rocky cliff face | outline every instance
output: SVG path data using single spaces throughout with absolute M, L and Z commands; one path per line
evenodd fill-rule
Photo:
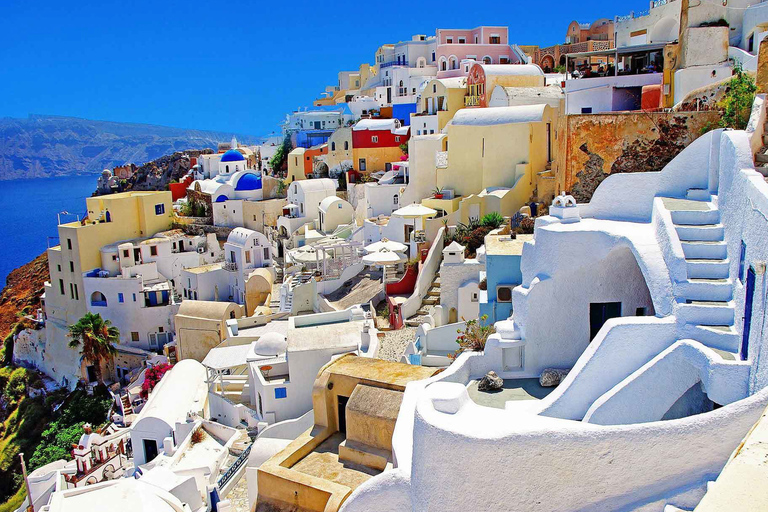
M 191 167 L 190 157 L 194 157 L 204 154 L 213 153 L 209 148 L 203 151 L 195 150 L 186 151 L 183 153 L 177 152 L 170 155 L 166 155 L 138 167 L 132 163 L 135 172 L 120 189 L 121 191 L 136 190 L 146 191 L 151 190 L 168 190 L 168 185 L 173 182 L 179 181 L 187 174 Z
M 209 131 L 192 130 L 141 124 L 98 121 L 66 117 L 46 116 L 31 116 L 26 119 L 0 118 L 0 180 L 88 174 L 95 174 L 106 168 L 111 169 L 126 162 L 145 163 L 178 152 L 196 148 L 216 147 L 219 142 L 229 141 L 233 134 Z M 247 144 L 258 143 L 258 138 L 238 135 L 238 140 Z
M 0 339 L 5 339 L 19 321 L 17 314 L 23 311 L 33 315 L 40 306 L 40 299 L 45 281 L 49 280 L 47 253 L 43 253 L 32 261 L 14 270 L 8 275 L 5 286 L 0 294 Z

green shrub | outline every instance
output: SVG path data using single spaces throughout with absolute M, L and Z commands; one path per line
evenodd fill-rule
M 492 212 L 483 216 L 480 221 L 481 226 L 490 227 L 493 229 L 496 229 L 504 224 L 504 218 L 500 213 L 496 212 Z

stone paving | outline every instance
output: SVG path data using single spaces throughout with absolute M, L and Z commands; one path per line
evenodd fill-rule
M 417 327 L 405 327 L 401 329 L 390 331 L 384 331 L 384 337 L 379 339 L 380 347 L 378 357 L 383 360 L 399 362 L 408 344 L 415 340 Z
M 235 487 L 230 492 L 227 496 L 226 499 L 230 500 L 233 512 L 250 512 L 248 499 L 247 484 L 247 479 L 244 471 Z

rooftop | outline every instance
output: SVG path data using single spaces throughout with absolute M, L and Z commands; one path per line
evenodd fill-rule
M 357 350 L 365 321 L 361 320 L 351 321 L 343 320 L 339 322 L 296 327 L 287 331 L 288 352 L 293 352 L 348 347 L 350 351 Z
M 540 104 L 538 105 L 530 105 L 487 108 L 466 108 L 458 110 L 451 122 L 455 126 L 484 126 L 508 124 L 540 122 L 543 120 L 546 104 Z
M 195 267 L 188 268 L 184 269 L 184 270 L 193 274 L 201 274 L 221 269 L 222 267 L 222 263 L 212 263 Z
M 536 400 L 540 400 L 547 396 L 555 387 L 542 387 L 539 383 L 539 379 L 535 378 L 527 378 L 525 379 L 505 379 L 503 389 L 492 392 L 482 392 L 477 389 L 479 381 L 475 380 L 468 385 L 467 390 L 469 397 L 478 405 L 500 409 L 504 409 L 507 401 Z
M 510 235 L 490 235 L 486 236 L 485 241 L 486 255 L 522 255 L 524 243 L 533 239 L 533 235 L 524 235 L 518 234 L 515 239 L 512 239 Z
M 338 375 L 342 375 L 359 379 L 363 382 L 370 383 L 380 383 L 402 388 L 404 390 L 407 383 L 428 378 L 435 374 L 438 370 L 437 368 L 409 365 L 377 359 L 347 355 L 336 360 L 328 366 L 324 371 Z

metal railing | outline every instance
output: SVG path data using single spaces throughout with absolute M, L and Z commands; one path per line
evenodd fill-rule
M 480 105 L 480 96 L 469 95 L 464 97 L 464 101 L 465 107 L 469 107 L 478 106 Z
M 234 476 L 247 460 L 253 445 L 251 443 L 240 455 L 235 461 L 227 470 L 218 480 L 216 484 L 219 490 L 223 489 L 226 485 Z
M 228 262 L 224 262 L 223 266 L 224 270 L 233 272 L 238 270 L 238 266 L 236 262 L 232 262 L 226 261 Z

